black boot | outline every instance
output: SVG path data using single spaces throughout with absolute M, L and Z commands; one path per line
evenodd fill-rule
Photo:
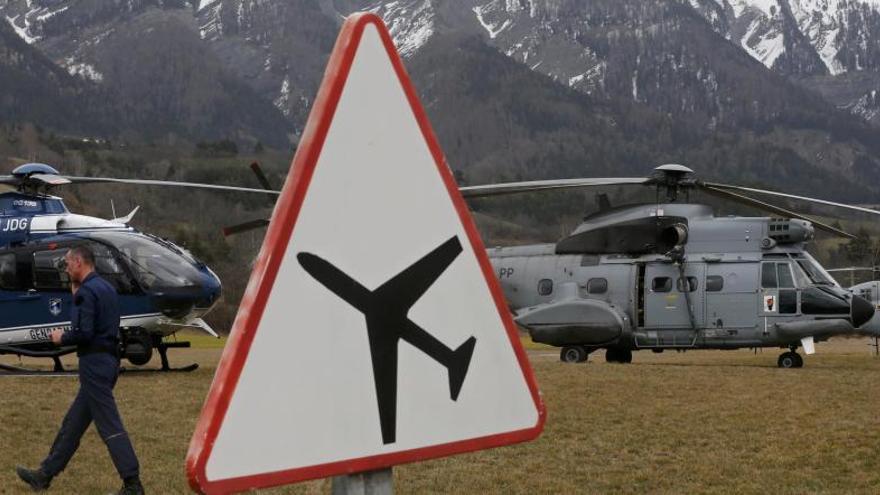
M 125 479 L 122 487 L 117 495 L 144 495 L 144 489 L 138 476 L 134 476 Z
M 46 490 L 49 488 L 52 477 L 46 474 L 41 469 L 31 470 L 21 466 L 16 467 L 16 472 L 20 479 L 30 486 L 30 487 L 34 492 L 38 492 Z

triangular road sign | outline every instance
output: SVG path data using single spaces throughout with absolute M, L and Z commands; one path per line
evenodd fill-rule
M 358 14 L 345 21 L 264 242 L 190 446 L 186 467 L 192 488 L 206 492 L 233 491 L 382 468 L 397 464 L 530 440 L 542 431 L 545 413 L 534 378 L 479 237 L 386 28 L 375 14 Z

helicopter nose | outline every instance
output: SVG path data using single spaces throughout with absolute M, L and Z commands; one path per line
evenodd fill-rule
M 209 271 L 206 275 L 203 284 L 203 288 L 205 292 L 205 297 L 202 302 L 202 306 L 209 308 L 213 308 L 219 299 L 222 292 L 222 285 L 220 279 L 213 271 Z
M 851 316 L 853 325 L 858 328 L 867 322 L 873 317 L 875 310 L 874 306 L 864 298 L 855 295 L 852 297 L 851 310 Z

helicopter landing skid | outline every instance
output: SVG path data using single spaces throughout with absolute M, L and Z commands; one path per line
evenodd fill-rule
M 45 353 L 20 353 L 24 355 L 39 357 L 51 357 L 54 362 L 53 370 L 39 369 L 33 369 L 0 363 L 0 376 L 61 376 L 78 375 L 77 369 L 65 369 L 60 360 L 60 355 Z M 184 372 L 191 372 L 198 369 L 199 365 L 195 363 L 180 367 L 171 367 L 167 356 L 168 348 L 191 348 L 191 342 L 168 342 L 155 345 L 161 361 L 161 368 L 132 368 L 120 367 L 120 373 L 130 374 L 135 373 Z M 61 355 L 69 353 L 74 351 L 62 352 Z
M 155 368 L 132 368 L 120 367 L 120 374 L 134 374 L 155 373 L 178 372 L 192 372 L 199 368 L 197 362 L 189 365 L 181 367 Z
M 59 370 L 48 370 L 32 369 L 10 365 L 0 364 L 0 376 L 73 376 L 77 375 L 77 370 L 67 370 L 63 369 Z
M 192 343 L 188 342 L 163 342 L 156 345 L 156 349 L 159 354 L 161 362 L 161 367 L 157 369 L 153 368 L 121 368 L 119 372 L 128 373 L 144 373 L 167 372 L 193 372 L 200 366 L 196 363 L 180 367 L 171 367 L 167 355 L 168 349 L 173 348 L 190 348 Z

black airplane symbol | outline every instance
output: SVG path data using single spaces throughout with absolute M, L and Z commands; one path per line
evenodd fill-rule
M 398 340 L 402 339 L 420 350 L 447 368 L 451 400 L 456 401 L 466 376 L 476 341 L 473 335 L 456 349 L 452 350 L 409 319 L 407 315 L 410 309 L 462 251 L 462 247 L 456 235 L 374 290 L 369 290 L 327 261 L 313 254 L 305 252 L 298 253 L 297 258 L 302 267 L 314 278 L 335 294 L 363 313 L 366 320 L 382 435 L 384 444 L 395 443 L 396 435 Z

